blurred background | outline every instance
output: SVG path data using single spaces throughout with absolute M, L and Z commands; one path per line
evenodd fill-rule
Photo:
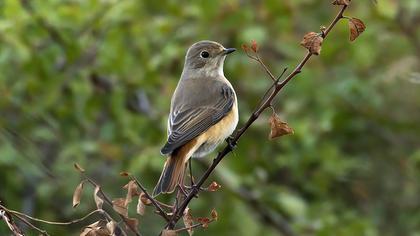
M 339 9 L 328 1 L 303 0 L 265 1 L 221 1 L 49 0 L 0 0 L 0 199 L 10 208 L 47 220 L 65 221 L 83 216 L 95 208 L 91 188 L 86 187 L 79 208 L 72 209 L 72 193 L 82 177 L 72 167 L 76 161 L 99 183 L 111 198 L 124 197 L 125 191 L 121 188 L 128 180 L 118 175 L 122 171 L 132 172 L 150 191 L 155 186 L 165 159 L 158 153 L 166 138 L 166 125 L 171 95 L 179 79 L 186 50 L 192 43 L 204 39 L 216 40 L 227 47 L 238 47 L 254 39 L 259 43 L 262 57 L 276 76 L 286 67 L 291 71 L 307 51 L 298 44 L 304 34 L 330 22 Z M 294 129 L 294 133 L 269 142 L 268 110 L 244 135 L 234 152 L 225 159 L 208 181 L 216 181 L 223 186 L 217 193 L 202 193 L 190 206 L 195 217 L 209 215 L 213 207 L 219 212 L 219 221 L 202 230 L 197 230 L 196 235 L 368 235 L 420 235 L 420 2 L 416 0 L 380 0 L 376 5 L 371 1 L 353 1 L 346 15 L 362 19 L 368 28 L 355 42 L 350 43 L 347 22 L 342 20 L 325 41 L 320 56 L 312 58 L 301 74 L 288 84 L 275 101 L 276 112 Z M 240 111 L 240 127 L 246 120 L 271 82 L 260 67 L 240 50 L 226 58 L 225 73 L 237 91 Z M 163 225 L 163 220 L 148 208 L 148 214 L 139 218 L 142 235 L 156 235 Z M 95 221 L 94 217 L 82 223 L 70 226 L 37 225 L 54 235 L 76 235 L 84 225 Z M 197 177 L 212 159 L 213 155 L 193 163 L 194 172 Z M 4 223 L 0 222 L 0 235 L 10 234 Z M 134 217 L 135 203 L 129 208 Z

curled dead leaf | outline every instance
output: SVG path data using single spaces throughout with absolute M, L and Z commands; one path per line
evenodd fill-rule
M 203 225 L 201 226 L 204 228 L 208 228 L 209 222 L 210 224 L 210 219 L 206 217 L 199 217 L 198 219 L 197 217 L 197 222 Z
M 122 171 L 124 172 L 120 172 L 120 176 L 126 177 L 130 175 L 128 172 Z
M 357 18 L 350 18 L 349 21 L 350 37 L 350 41 L 354 41 L 358 36 L 365 31 L 366 27 L 362 20 L 361 20 Z
M 85 169 L 81 167 L 78 163 L 74 163 L 74 166 L 76 170 L 82 173 L 85 172 Z
M 273 113 L 270 118 L 269 121 L 271 129 L 269 136 L 269 138 L 270 140 L 275 138 L 278 137 L 289 134 L 293 134 L 294 133 L 293 129 L 289 127 L 287 123 L 282 121 L 276 113 Z
M 123 188 L 127 189 L 127 193 L 125 202 L 125 206 L 129 206 L 127 205 L 132 201 L 132 197 L 140 195 L 140 193 L 138 191 L 137 185 L 135 181 L 134 180 L 130 180 Z
M 187 207 L 184 211 L 183 217 L 183 221 L 185 226 L 187 229 L 187 231 L 190 236 L 193 235 L 193 231 L 194 232 L 192 227 L 194 222 L 191 212 L 191 209 Z
M 116 227 L 117 227 L 117 223 L 114 221 L 109 221 L 106 225 L 107 230 L 108 228 L 109 234 L 110 235 L 112 236 L 115 235 Z
M 112 200 L 113 209 L 118 213 L 126 217 L 128 217 L 128 210 L 125 204 L 126 199 L 124 198 L 119 198 Z
M 317 55 L 319 55 L 321 51 L 321 47 L 323 40 L 323 38 L 321 34 L 314 32 L 310 32 L 306 34 L 300 44 L 304 47 L 308 49 L 310 53 Z
M 83 188 L 84 182 L 86 181 L 81 181 L 77 187 L 76 188 L 73 194 L 73 208 L 75 208 L 80 204 L 81 196 Z
M 136 213 L 143 216 L 145 213 L 146 208 L 144 203 L 143 202 L 141 198 L 141 194 L 138 199 L 138 201 L 136 209 Z
M 140 198 L 144 205 L 148 205 L 152 204 L 152 201 L 148 198 L 144 192 L 143 191 L 140 195 Z
M 213 220 L 217 221 L 218 219 L 218 214 L 216 210 L 214 208 L 211 212 L 211 216 Z
M 127 227 L 128 228 L 133 230 L 137 233 L 139 233 L 138 228 L 139 223 L 138 219 L 134 218 L 125 218 L 125 223 Z
M 251 43 L 251 47 L 252 51 L 256 53 L 257 52 L 258 52 L 259 47 L 256 41 L 254 40 L 252 40 Z
M 207 191 L 214 192 L 221 188 L 221 184 L 220 186 L 217 182 L 213 181 L 208 187 L 207 189 L 209 190 Z
M 80 236 L 94 236 L 99 235 L 97 234 L 101 229 L 101 221 L 97 221 L 85 227 L 81 233 Z M 101 235 L 103 235 L 104 234 L 99 234 Z
M 334 5 L 344 5 L 348 6 L 349 5 L 351 0 L 335 0 L 331 3 Z
M 102 206 L 104 201 L 99 195 L 100 190 L 100 186 L 96 186 L 94 192 L 94 200 L 97 207 L 97 209 L 102 209 Z

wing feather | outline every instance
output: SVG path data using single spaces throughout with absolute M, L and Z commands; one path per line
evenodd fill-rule
M 232 88 L 227 85 L 221 85 L 215 95 L 208 98 L 200 107 L 184 106 L 179 110 L 173 111 L 171 115 L 170 115 L 168 131 L 168 139 L 161 151 L 162 154 L 170 154 L 176 149 L 198 136 L 204 132 L 219 121 L 230 112 L 236 99 Z

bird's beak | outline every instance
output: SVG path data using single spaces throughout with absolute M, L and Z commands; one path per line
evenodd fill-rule
M 234 48 L 227 48 L 223 50 L 223 54 L 226 55 L 236 51 L 236 49 Z

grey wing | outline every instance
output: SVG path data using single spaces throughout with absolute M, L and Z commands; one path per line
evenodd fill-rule
M 171 115 L 174 115 L 169 123 L 168 131 L 170 131 L 167 142 L 161 150 L 161 153 L 166 155 L 171 153 L 176 149 L 198 136 L 220 120 L 230 112 L 235 101 L 233 89 L 226 85 L 221 88 L 220 95 L 211 99 L 205 106 L 186 108 Z

